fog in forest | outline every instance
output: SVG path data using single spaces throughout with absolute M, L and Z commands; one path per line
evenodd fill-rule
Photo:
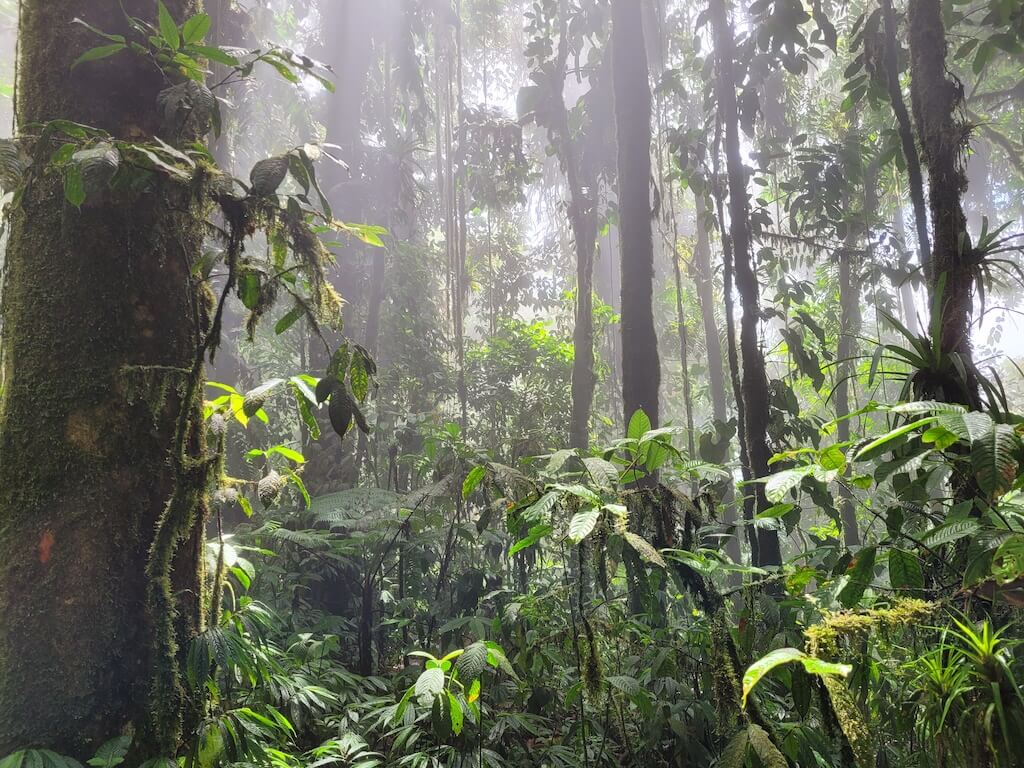
M 437 767 L 1008 768 L 1024 761 L 1024 301 L 1024 2 L 1009 0 L 0 0 L 0 190 L 3 194 L 0 366 L 0 768 Z

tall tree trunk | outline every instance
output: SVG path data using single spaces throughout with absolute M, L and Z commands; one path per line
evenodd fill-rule
M 563 0 L 559 5 L 559 39 L 556 63 L 557 70 L 552 80 L 555 113 L 553 137 L 557 153 L 565 174 L 570 197 L 568 211 L 575 246 L 577 279 L 573 338 L 574 354 L 571 377 L 570 446 L 584 451 L 589 447 L 591 410 L 596 380 L 594 369 L 594 332 L 593 325 L 594 263 L 597 233 L 597 225 L 595 200 L 597 182 L 583 166 L 580 150 L 570 128 L 568 111 L 564 99 L 566 67 L 569 53 L 568 24 L 568 4 Z
M 201 248 L 203 212 L 192 191 L 154 177 L 144 192 L 96 190 L 79 210 L 65 202 L 59 174 L 35 171 L 14 213 L 4 286 L 4 387 L 0 420 L 0 756 L 24 746 L 46 746 L 85 760 L 99 745 L 135 726 L 139 753 L 174 754 L 188 704 L 177 670 L 187 642 L 200 626 L 203 585 L 200 568 L 204 477 L 182 488 L 182 464 L 205 450 L 197 399 L 186 400 L 179 394 L 197 358 L 201 294 L 190 269 Z M 70 21 L 78 16 L 104 30 L 130 35 L 124 12 L 156 23 L 156 4 L 146 0 L 22 0 L 18 120 L 20 126 L 60 119 L 92 125 L 132 142 L 154 137 L 160 132 L 156 95 L 167 83 L 147 58 L 126 54 L 70 69 L 77 56 L 98 44 L 94 34 Z M 192 0 L 168 0 L 167 6 L 178 21 L 197 11 Z M 36 147 L 39 158 L 48 157 L 52 148 Z
M 741 153 L 734 69 L 735 56 L 733 30 L 728 20 L 723 0 L 710 0 L 710 15 L 714 37 L 718 73 L 716 91 L 724 128 L 729 200 L 730 231 L 736 283 L 743 312 L 740 331 L 740 355 L 742 363 L 742 396 L 744 401 L 745 421 L 744 439 L 751 472 L 755 479 L 766 477 L 770 473 L 768 465 L 770 454 L 767 442 L 769 399 L 765 364 L 759 341 L 760 312 L 759 307 L 759 287 L 752 256 L 746 173 Z M 776 565 L 781 563 L 780 544 L 776 530 L 764 528 L 757 531 L 759 557 L 756 565 Z M 755 510 L 759 513 L 769 507 L 762 483 L 754 483 Z
M 972 366 L 971 332 L 974 288 L 973 252 L 961 200 L 968 184 L 962 161 L 968 133 L 967 126 L 956 119 L 956 112 L 963 100 L 962 85 L 946 78 L 946 41 L 940 0 L 911 0 L 908 7 L 908 30 L 911 58 L 911 92 L 913 109 L 929 179 L 929 206 L 932 219 L 933 245 L 930 271 L 926 270 L 932 297 L 939 297 L 941 310 L 940 338 L 935 341 L 945 355 L 958 355 L 962 363 L 962 374 L 949 382 L 942 393 L 946 399 L 975 408 L 981 407 L 978 381 Z
M 931 252 L 921 164 L 908 111 L 903 97 L 898 68 L 899 59 L 897 22 L 891 0 L 880 0 L 883 15 L 884 33 L 884 65 L 887 91 L 897 124 L 897 129 L 907 169 L 910 196 L 914 212 L 920 263 L 926 277 L 930 270 Z
M 618 153 L 618 194 L 621 246 L 621 305 L 623 404 L 625 423 L 629 421 L 634 412 L 642 409 L 656 427 L 659 420 L 660 363 L 652 307 L 653 277 L 653 242 L 650 194 L 651 168 L 651 99 L 642 23 L 641 4 L 633 0 L 612 0 L 612 25 L 613 85 Z
M 696 244 L 691 270 L 695 281 L 701 311 L 707 361 L 708 383 L 717 439 L 718 424 L 724 425 L 728 418 L 726 389 L 721 340 L 715 314 L 714 278 L 711 260 L 711 250 L 708 232 L 709 211 L 707 193 L 694 191 L 695 208 Z M 737 517 L 735 505 L 734 482 L 731 477 L 719 485 L 724 512 L 724 523 L 731 528 L 735 525 Z M 733 535 L 726 541 L 726 552 L 734 562 L 740 562 L 742 556 L 739 536 Z M 732 453 L 728 442 L 726 446 L 727 457 Z
M 621 308 L 622 390 L 624 423 L 628 425 L 634 412 L 642 409 L 654 427 L 659 423 L 660 362 L 653 316 L 653 239 L 650 194 L 651 168 L 651 98 L 645 49 L 641 5 L 634 0 L 612 0 L 612 77 L 617 147 L 617 171 L 621 258 Z M 631 612 L 638 613 L 652 608 L 645 570 L 637 554 L 627 547 L 624 552 Z M 631 505 L 631 526 L 642 533 L 651 514 L 651 493 L 634 494 Z M 653 489 L 657 482 L 656 475 L 649 475 L 637 484 L 642 488 Z

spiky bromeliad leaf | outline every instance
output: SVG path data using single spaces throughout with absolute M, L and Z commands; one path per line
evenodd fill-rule
M 991 495 L 999 495 L 1007 491 L 1013 484 L 1017 471 L 1017 462 L 1014 453 L 1018 445 L 1016 434 L 1011 426 L 1004 424 L 994 424 L 986 434 L 972 442 L 970 458 L 975 477 L 982 492 Z

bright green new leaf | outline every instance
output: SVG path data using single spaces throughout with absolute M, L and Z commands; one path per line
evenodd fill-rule
M 798 662 L 809 673 L 821 676 L 829 675 L 848 676 L 852 670 L 851 666 L 847 664 L 831 663 L 809 655 L 795 648 L 783 648 L 772 651 L 752 664 L 743 675 L 742 684 L 742 706 L 746 705 L 747 698 L 756 685 L 770 672 L 781 665 Z

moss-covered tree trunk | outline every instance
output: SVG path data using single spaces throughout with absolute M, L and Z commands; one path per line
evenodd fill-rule
M 93 193 L 80 210 L 65 202 L 60 175 L 34 168 L 20 206 L 14 210 L 3 297 L 3 358 L 5 386 L 0 413 L 0 756 L 25 746 L 45 746 L 82 758 L 90 758 L 98 745 L 133 728 L 142 754 L 175 748 L 188 708 L 177 672 L 179 656 L 200 622 L 201 487 L 198 483 L 171 508 L 180 463 L 173 453 L 185 387 L 196 356 L 200 294 L 189 267 L 200 249 L 202 228 L 191 192 L 155 178 L 141 191 Z M 78 16 L 107 31 L 129 34 L 121 4 L 129 14 L 155 22 L 156 3 L 144 0 L 23 0 L 17 111 L 23 135 L 35 134 L 32 124 L 62 118 L 102 128 L 121 138 L 144 142 L 158 133 L 156 95 L 168 82 L 149 60 L 126 53 L 70 69 L 80 53 L 104 42 L 72 20 Z M 196 10 L 194 0 L 166 0 L 178 21 Z M 192 451 L 202 450 L 202 434 L 193 426 L 186 442 Z M 36 157 L 47 157 L 52 148 L 37 148 Z
M 910 45 L 912 106 L 928 173 L 929 205 L 932 222 L 932 255 L 926 273 L 930 295 L 941 302 L 940 338 L 935 340 L 944 355 L 958 356 L 963 373 L 944 384 L 941 399 L 980 409 L 979 383 L 972 364 L 971 333 L 975 267 L 975 259 L 962 202 L 967 182 L 963 161 L 970 129 L 956 116 L 963 102 L 963 85 L 946 77 L 946 34 L 939 0 L 912 0 L 908 5 L 908 36 Z

